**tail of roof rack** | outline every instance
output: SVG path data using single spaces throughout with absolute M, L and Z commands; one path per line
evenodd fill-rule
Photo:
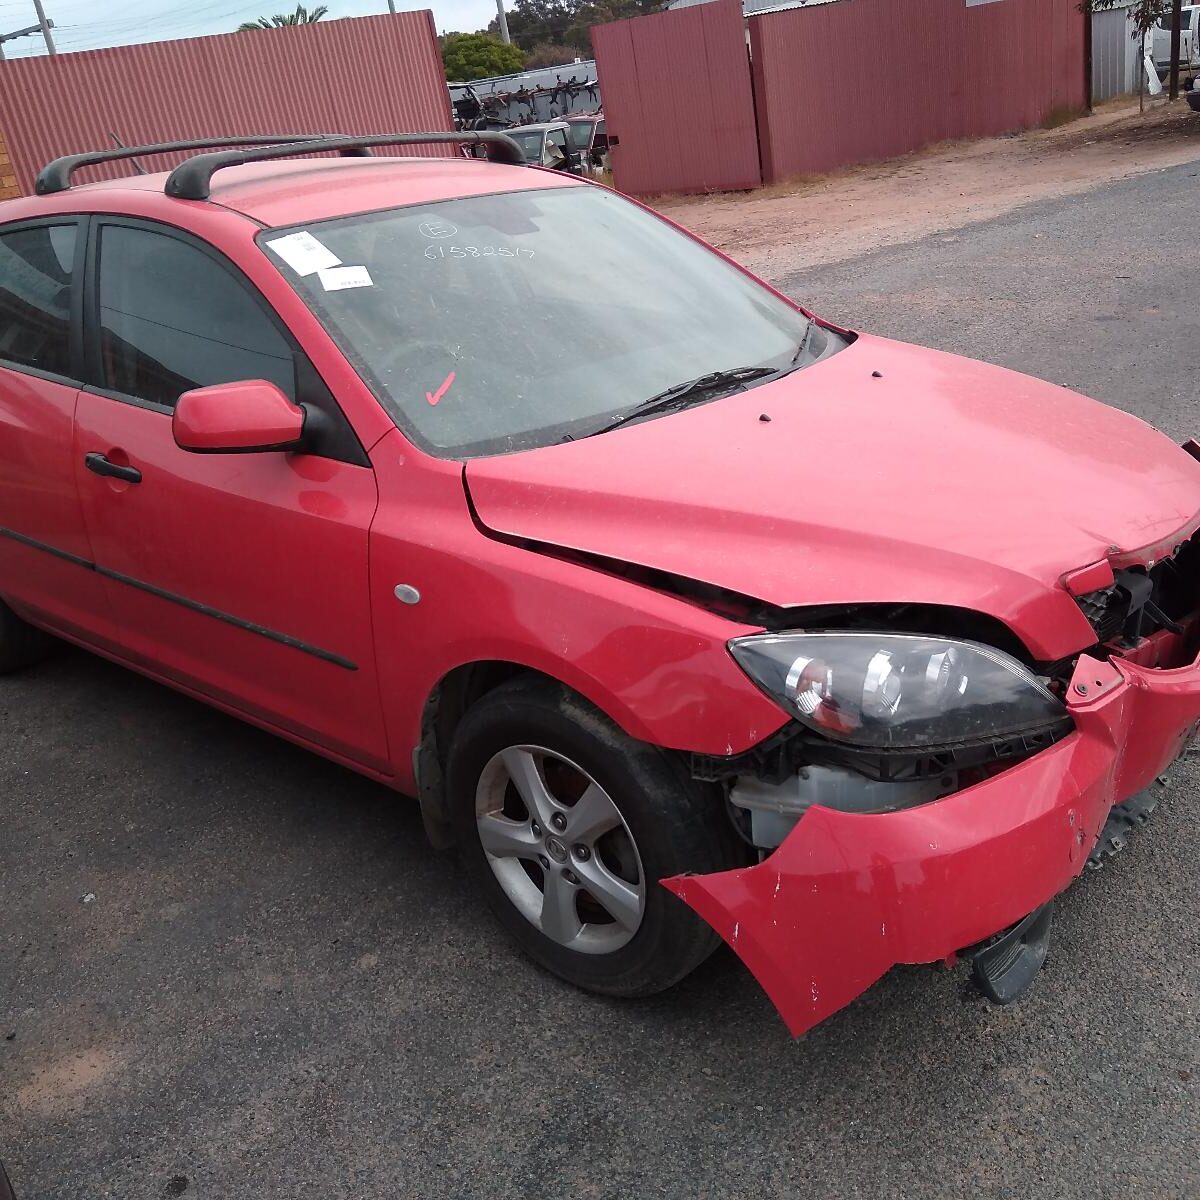
M 334 135 L 310 133 L 306 134 L 244 136 L 181 141 L 93 151 L 59 157 L 43 167 L 35 182 L 35 192 L 39 195 L 46 195 L 68 190 L 71 186 L 71 178 L 74 172 L 83 166 L 128 159 L 136 159 L 148 155 L 182 151 L 221 148 L 271 146 L 305 143 L 328 138 Z M 364 151 L 353 151 L 358 155 Z
M 441 144 L 484 144 L 491 160 L 512 165 L 525 165 L 526 161 L 519 145 L 503 132 L 468 132 L 436 132 L 402 133 L 359 136 L 337 135 L 249 150 L 230 150 L 196 155 L 176 167 L 168 177 L 164 190 L 167 195 L 181 199 L 204 200 L 209 198 L 211 179 L 215 172 L 226 167 L 320 152 L 337 151 L 344 155 L 369 155 L 369 148 L 375 146 Z

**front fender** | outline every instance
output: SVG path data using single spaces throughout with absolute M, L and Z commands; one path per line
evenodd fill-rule
M 750 628 L 688 602 L 613 575 L 490 538 L 475 525 L 467 505 L 458 464 L 424 458 L 397 433 L 374 448 L 381 502 L 371 534 L 371 589 L 383 701 L 398 786 L 412 788 L 412 751 L 420 743 L 422 711 L 433 689 L 455 668 L 475 662 L 503 661 L 532 669 L 562 682 L 600 709 L 632 737 L 664 748 L 715 756 L 742 753 L 783 726 L 787 716 L 755 688 L 730 657 L 725 644 Z M 401 584 L 416 591 L 417 603 L 401 603 L 394 590 Z

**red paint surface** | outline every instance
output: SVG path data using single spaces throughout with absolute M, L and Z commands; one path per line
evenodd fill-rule
M 387 766 L 389 755 L 379 697 L 368 595 L 368 532 L 378 503 L 375 477 L 369 469 L 296 454 L 196 455 L 176 446 L 170 415 L 84 392 L 79 394 L 73 455 L 84 524 L 97 565 L 345 657 L 359 669 L 347 670 L 122 583 L 103 580 L 113 609 L 120 614 L 122 649 L 136 660 L 151 663 L 171 678 L 274 720 L 293 732 L 374 767 Z M 142 470 L 142 484 L 117 488 L 84 468 L 83 458 L 93 451 Z
M 709 3 L 592 27 L 592 42 L 601 86 L 615 183 L 621 190 L 635 195 L 753 188 L 762 182 L 744 24 L 739 0 L 715 0 Z
M 305 418 L 304 410 L 294 403 L 275 385 L 262 380 L 229 383 L 195 390 L 180 396 L 172 415 L 172 431 L 176 444 L 183 449 L 201 452 L 284 446 L 298 442 L 303 433 Z
M 456 378 L 456 373 L 451 371 L 441 385 L 435 391 L 426 393 L 427 402 L 432 406 L 436 406 L 449 390 Z
M 38 215 L 84 211 L 135 213 L 185 228 L 217 229 L 219 212 L 214 205 L 247 215 L 267 227 L 312 222 L 357 212 L 376 211 L 393 205 L 401 188 L 407 203 L 420 204 L 477 195 L 531 189 L 588 186 L 574 177 L 540 168 L 485 164 L 473 159 L 398 159 L 384 151 L 371 159 L 302 159 L 250 164 L 220 171 L 212 178 L 211 203 L 171 199 L 162 194 L 168 174 L 161 172 L 80 186 L 46 197 L 26 197 L 0 203 L 0 220 L 10 221 Z M 243 231 L 244 222 L 236 221 L 228 227 Z
M 0 62 L 1 125 L 20 186 L 31 194 L 36 173 L 48 161 L 63 154 L 113 147 L 112 132 L 128 145 L 237 134 L 326 132 L 365 133 L 453 129 L 451 113 L 431 12 L 417 11 L 275 29 L 151 43 Z M 132 171 L 127 162 L 83 169 L 79 179 L 114 178 Z M 151 170 L 178 163 L 179 154 L 149 160 Z M 450 156 L 452 146 L 397 152 Z
M 1051 384 L 969 360 L 865 336 L 829 360 L 776 381 L 660 421 L 638 423 L 605 436 L 469 463 L 465 474 L 479 517 L 490 529 L 670 571 L 782 606 L 902 601 L 986 609 L 1016 631 L 1039 660 L 1054 661 L 1086 646 L 1092 630 L 1059 579 L 1079 566 L 1165 539 L 1177 545 L 1200 521 L 1200 472 L 1191 457 L 1145 423 Z
M 1153 671 L 1122 661 L 1113 666 L 1082 657 L 1075 676 L 1095 689 L 1087 702 L 1070 704 L 1078 730 L 1054 747 L 981 784 L 919 809 L 878 816 L 860 816 L 814 806 L 775 854 L 756 867 L 709 876 L 679 877 L 663 882 L 698 912 L 735 950 L 764 987 L 794 1036 L 801 1034 L 849 1003 L 895 964 L 937 962 L 1009 926 L 1063 890 L 1079 875 L 1113 805 L 1145 788 L 1177 757 L 1200 714 L 1200 661 L 1174 671 Z
M 71 385 L 34 377 L 0 366 L 0 525 L 87 561 L 91 560 L 91 545 L 84 527 L 75 480 L 76 465 L 72 442 L 77 389 Z M 63 559 L 10 539 L 0 537 L 0 580 L 20 580 L 22 598 L 63 628 L 90 628 L 102 636 L 112 636 L 113 621 L 100 578 Z
M 749 16 L 748 20 L 764 179 L 770 184 L 804 172 L 826 172 L 851 163 L 896 156 L 941 140 L 986 136 L 1035 127 L 1057 110 L 1079 110 L 1086 104 L 1084 50 L 1085 16 L 1076 0 L 1013 0 L 968 7 L 960 0 L 841 0 L 833 4 Z M 849 84 L 845 63 L 852 47 L 868 48 L 870 66 Z

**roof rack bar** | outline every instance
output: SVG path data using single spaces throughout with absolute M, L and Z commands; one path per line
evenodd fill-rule
M 222 137 L 164 143 L 87 152 L 59 157 L 43 167 L 36 179 L 35 192 L 40 196 L 68 190 L 71 186 L 71 177 L 75 171 L 84 166 L 126 159 L 135 159 L 146 155 L 221 147 L 249 147 L 307 142 L 331 135 L 310 133 L 305 134 Z
M 323 151 L 340 150 L 344 155 L 361 153 L 373 146 L 402 145 L 481 143 L 487 146 L 491 160 L 514 165 L 524 165 L 526 161 L 518 144 L 505 134 L 494 132 L 420 132 L 357 136 L 329 136 L 300 144 L 280 145 L 254 150 L 233 150 L 197 155 L 177 166 L 169 176 L 164 189 L 168 196 L 192 200 L 208 200 L 213 173 L 226 167 Z

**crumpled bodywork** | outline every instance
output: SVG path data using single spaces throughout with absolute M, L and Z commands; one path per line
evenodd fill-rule
M 935 803 L 886 815 L 856 815 L 813 806 L 770 858 L 757 866 L 706 876 L 680 876 L 662 881 L 729 942 L 765 989 L 793 1034 L 800 1035 L 847 1004 L 897 964 L 939 962 L 1011 925 L 1067 887 L 1081 871 L 1113 805 L 1147 787 L 1182 751 L 1200 715 L 1200 660 L 1176 670 L 1153 670 L 1119 659 L 1104 663 L 1085 657 L 1080 658 L 1069 694 L 1077 729 L 1056 745 L 1000 774 Z

